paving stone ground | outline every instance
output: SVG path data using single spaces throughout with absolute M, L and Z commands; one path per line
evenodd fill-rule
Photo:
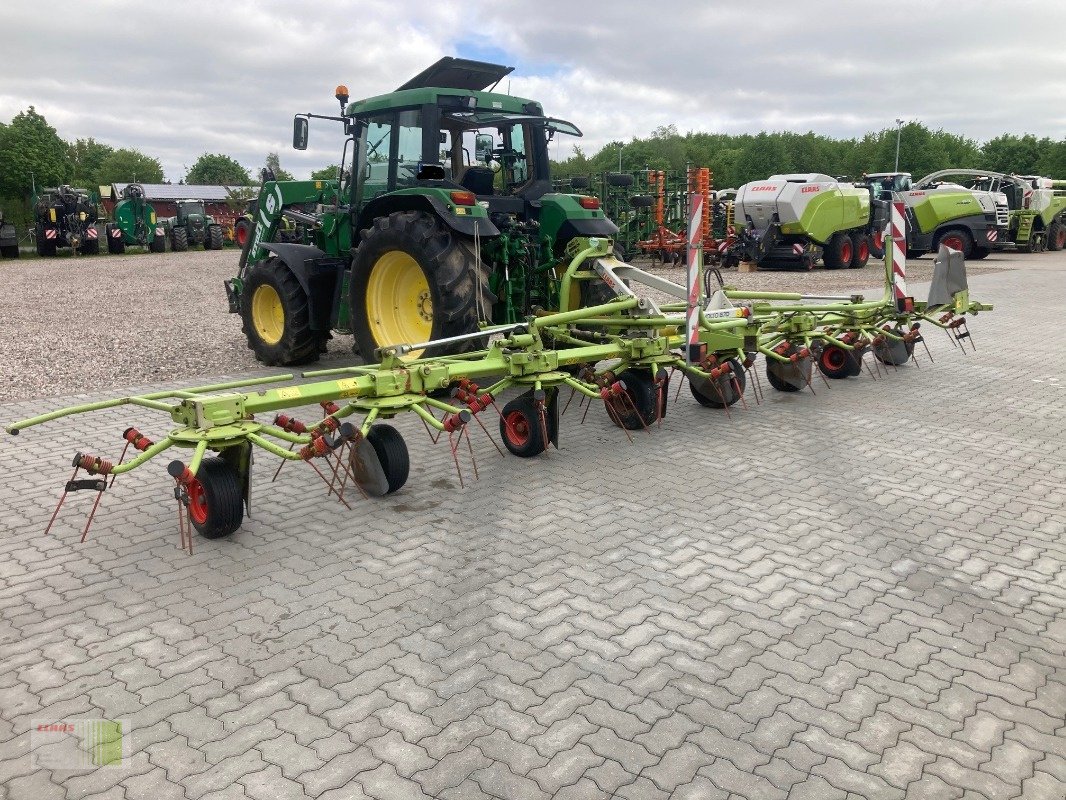
M 73 496 L 52 535 L 41 535 L 74 450 L 118 454 L 119 433 L 132 422 L 157 438 L 160 421 L 127 409 L 51 424 L 0 444 L 0 798 L 540 798 L 1027 798 L 1066 797 L 1066 336 L 1066 258 L 1049 254 L 1034 268 L 976 277 L 971 289 L 998 309 L 972 323 L 978 353 L 962 356 L 939 331 L 929 333 L 937 364 L 904 367 L 880 381 L 854 379 L 800 394 L 768 394 L 763 405 L 727 415 L 699 407 L 684 388 L 663 426 L 629 444 L 600 409 L 564 416 L 562 449 L 535 460 L 501 459 L 482 438 L 479 481 L 461 490 L 443 445 L 432 446 L 414 418 L 398 422 L 412 449 L 413 475 L 402 493 L 343 510 L 305 467 L 287 466 L 272 485 L 273 463 L 259 459 L 253 518 L 230 540 L 197 541 L 195 556 L 182 554 L 163 464 L 122 477 L 106 497 L 88 543 L 77 543 L 89 497 Z M 27 733 L 33 721 L 92 717 L 128 719 L 131 755 L 123 766 L 77 771 L 34 770 Z M 81 397 L 0 406 L 4 422 Z

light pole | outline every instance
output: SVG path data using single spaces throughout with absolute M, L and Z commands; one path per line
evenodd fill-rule
M 897 141 L 894 172 L 899 172 L 899 153 L 900 147 L 901 127 L 904 122 L 904 120 L 896 118 L 897 130 Z
M 621 173 L 622 171 L 622 153 L 624 145 L 620 143 L 618 153 L 618 172 Z

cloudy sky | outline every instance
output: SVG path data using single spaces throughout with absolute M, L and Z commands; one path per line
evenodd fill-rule
M 33 104 L 66 139 L 91 136 L 113 145 L 134 147 L 160 159 L 169 178 L 177 182 L 202 152 L 226 152 L 254 171 L 272 149 L 298 177 L 339 158 L 341 136 L 328 122 L 312 126 L 312 146 L 305 154 L 290 150 L 293 112 L 334 113 L 333 87 L 347 83 L 353 99 L 389 91 L 445 54 L 513 64 L 510 92 L 542 101 L 549 114 L 574 121 L 586 134 L 581 146 L 590 154 L 608 142 L 646 135 L 659 125 L 675 124 L 680 131 L 808 130 L 845 137 L 893 126 L 897 116 L 983 140 L 1004 132 L 1066 137 L 1066 50 L 1059 41 L 1066 26 L 1065 0 L 784 0 L 693 0 L 582 2 L 563 0 L 456 2 L 449 0 L 289 0 L 153 3 L 100 0 L 89 2 L 0 0 L 0 121 Z M 553 157 L 569 156 L 570 140 L 553 147 Z

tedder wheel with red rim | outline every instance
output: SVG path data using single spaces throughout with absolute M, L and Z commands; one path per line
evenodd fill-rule
M 871 256 L 878 259 L 883 259 L 885 252 L 884 231 L 880 229 L 875 229 L 868 237 L 869 252 Z
M 222 458 L 210 457 L 202 460 L 195 478 L 187 484 L 189 518 L 193 526 L 204 537 L 210 539 L 220 538 L 231 534 L 239 528 L 243 520 L 244 500 L 239 476 L 235 468 Z
M 242 249 L 249 238 L 252 227 L 252 223 L 247 217 L 242 217 L 236 221 L 234 228 L 234 240 Z
M 853 232 L 851 236 L 854 252 L 850 267 L 854 269 L 864 268 L 867 264 L 871 255 L 868 236 L 864 233 L 860 232 Z
M 827 269 L 846 269 L 851 267 L 855 249 L 851 238 L 847 233 L 839 232 L 831 236 L 825 247 L 823 254 L 823 262 Z
M 531 392 L 526 392 L 508 402 L 503 408 L 500 423 L 501 438 L 506 448 L 514 455 L 524 458 L 534 457 L 545 451 L 547 444 L 544 429 Z
M 854 375 L 855 357 L 852 352 L 832 344 L 827 344 L 822 349 L 817 361 L 819 369 L 827 378 L 842 379 Z
M 938 246 L 946 246 L 952 249 L 961 252 L 967 259 L 971 256 L 973 245 L 973 240 L 971 236 L 967 231 L 960 229 L 952 229 L 941 235 L 938 242 Z

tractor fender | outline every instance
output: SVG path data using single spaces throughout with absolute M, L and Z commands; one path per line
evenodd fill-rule
M 451 229 L 466 236 L 494 237 L 499 235 L 499 230 L 488 218 L 458 215 L 449 211 L 447 205 L 437 197 L 416 194 L 384 195 L 368 203 L 359 214 L 357 227 L 360 231 L 370 227 L 373 219 L 386 216 L 397 211 L 424 211 L 433 214 Z
M 314 331 L 330 331 L 338 317 L 343 277 L 347 264 L 344 259 L 330 256 L 315 246 L 290 243 L 262 243 L 261 247 L 276 256 L 294 275 L 308 298 L 309 306 L 310 328 Z

